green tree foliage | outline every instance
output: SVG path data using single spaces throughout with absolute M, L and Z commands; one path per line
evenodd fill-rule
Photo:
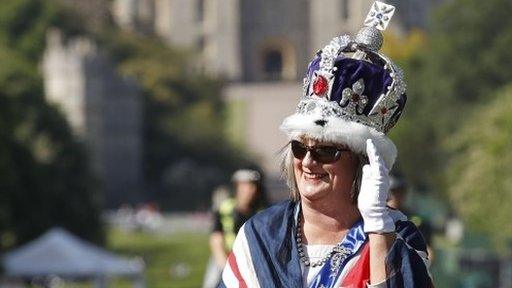
M 512 9 L 512 2 L 505 0 L 478 1 L 474 0 L 453 1 L 439 10 L 435 18 L 431 49 L 434 57 L 430 58 L 438 72 L 444 72 L 442 77 L 451 83 L 450 95 L 461 102 L 468 102 L 488 99 L 488 95 L 495 92 L 497 88 L 512 80 L 512 71 L 505 66 L 512 61 L 512 54 L 509 48 L 512 43 L 512 19 L 509 14 Z
M 0 197 L 0 250 L 31 240 L 55 225 L 61 226 L 87 239 L 97 242 L 103 241 L 103 232 L 99 217 L 99 199 L 87 166 L 87 159 L 82 146 L 75 141 L 65 120 L 56 109 L 45 102 L 41 76 L 38 69 L 39 60 L 43 50 L 46 30 L 50 27 L 59 24 L 74 30 L 71 26 L 66 26 L 62 13 L 52 1 L 25 0 L 1 1 L 0 22 L 0 98 Z
M 441 146 L 444 139 L 452 135 L 479 104 L 494 98 L 494 91 L 512 80 L 512 71 L 506 67 L 512 60 L 512 54 L 508 48 L 512 46 L 512 18 L 508 16 L 512 8 L 512 2 L 505 0 L 480 1 L 476 0 L 447 1 L 434 15 L 429 39 L 425 45 L 403 62 L 408 82 L 408 103 L 403 118 L 392 135 L 400 151 L 399 159 L 403 169 L 413 182 L 422 187 L 441 188 L 438 184 L 443 182 L 445 168 L 452 154 Z
M 491 235 L 499 247 L 503 248 L 512 238 L 512 225 L 510 221 L 512 217 L 512 210 L 508 207 L 512 201 L 512 178 L 510 174 L 512 170 L 512 154 L 510 147 L 512 140 L 512 115 L 510 111 L 512 104 L 512 85 L 502 91 L 490 102 L 476 112 L 454 136 L 447 139 L 446 147 L 456 155 L 450 166 L 448 175 L 449 183 L 449 193 L 451 201 L 460 215 L 464 217 L 473 229 Z
M 435 191 L 446 197 L 471 227 L 489 234 L 498 242 L 504 243 L 505 239 L 511 239 L 509 219 L 510 181 L 506 171 L 511 153 L 504 148 L 505 143 L 510 143 L 510 120 L 506 112 L 511 106 L 510 88 L 501 94 L 497 92 L 512 81 L 512 71 L 508 67 L 512 60 L 512 20 L 510 16 L 512 2 L 507 0 L 456 0 L 447 2 L 435 13 L 427 42 L 403 62 L 408 84 L 408 101 L 403 118 L 391 134 L 400 151 L 399 160 L 402 169 L 417 187 Z
M 0 41 L 7 46 L 20 53 L 29 60 L 34 61 L 38 61 L 45 48 L 45 40 L 48 27 L 58 27 L 68 36 L 79 34 L 84 32 L 81 17 L 71 9 L 67 9 L 56 1 L 34 0 L 0 0 L 0 32 Z

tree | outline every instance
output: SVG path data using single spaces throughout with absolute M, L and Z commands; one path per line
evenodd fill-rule
M 103 242 L 103 232 L 100 220 L 100 202 L 88 166 L 83 146 L 74 139 L 66 121 L 56 108 L 45 103 L 42 79 L 38 69 L 38 63 L 44 48 L 44 41 L 47 28 L 57 23 L 64 24 L 62 11 L 53 2 L 33 0 L 4 1 L 0 15 L 0 60 L 2 64 L 0 68 L 0 169 L 0 194 L 2 213 L 0 213 L 0 249 L 6 249 L 33 239 L 53 226 L 61 226 L 84 238 L 97 242 Z
M 434 15 L 428 40 L 425 45 L 403 62 L 408 82 L 408 101 L 403 118 L 391 134 L 400 151 L 399 160 L 402 168 L 413 184 L 421 189 L 438 192 L 447 198 L 463 220 L 474 230 L 486 233 L 502 246 L 511 239 L 508 208 L 504 205 L 510 200 L 510 184 L 506 173 L 511 154 L 504 148 L 510 139 L 510 117 L 506 115 L 511 103 L 511 86 L 501 93 L 496 93 L 512 82 L 512 72 L 507 66 L 512 60 L 512 18 L 508 16 L 512 10 L 512 2 L 507 0 L 479 1 L 475 0 L 446 1 Z
M 445 146 L 456 155 L 449 167 L 447 177 L 447 185 L 450 199 L 459 214 L 464 218 L 471 228 L 490 235 L 499 248 L 503 248 L 512 241 L 512 226 L 509 221 L 512 217 L 512 211 L 509 206 L 512 201 L 512 182 L 510 172 L 512 168 L 512 152 L 509 147 L 512 142 L 512 115 L 510 111 L 512 104 L 512 86 L 510 85 L 501 91 L 497 95 L 492 101 L 486 104 L 467 120 L 463 128 L 453 137 L 447 139 Z
M 50 27 L 58 27 L 68 36 L 85 33 L 82 17 L 71 9 L 65 7 L 59 4 L 58 1 L 32 0 L 0 0 L 0 4 L 2 8 L 0 11 L 0 41 L 8 47 L 21 54 L 29 60 L 33 62 L 38 62 L 45 48 L 46 31 Z
M 407 176 L 418 186 L 432 190 L 443 190 L 445 168 L 453 152 L 443 148 L 443 141 L 457 131 L 461 125 L 461 121 L 469 116 L 482 103 L 487 102 L 495 97 L 495 90 L 512 81 L 512 72 L 506 64 L 512 62 L 512 52 L 507 48 L 512 46 L 512 18 L 508 15 L 512 8 L 512 2 L 507 0 L 480 1 L 476 0 L 447 1 L 434 15 L 428 41 L 403 63 L 408 85 L 408 101 L 403 118 L 391 135 L 400 150 L 399 161 Z

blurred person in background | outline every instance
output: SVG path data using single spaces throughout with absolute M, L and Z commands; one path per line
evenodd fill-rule
M 251 169 L 242 169 L 235 172 L 232 177 L 234 189 L 234 197 L 229 197 L 221 201 L 217 198 L 222 197 L 214 195 L 215 200 L 214 205 L 219 207 L 217 211 L 213 206 L 214 221 L 213 230 L 210 239 L 210 247 L 212 256 L 209 262 L 203 283 L 203 288 L 217 287 L 220 281 L 222 270 L 226 262 L 228 255 L 232 248 L 234 240 L 238 231 L 243 224 L 259 210 L 263 209 L 267 205 L 267 201 L 263 186 L 261 173 Z
M 408 192 L 408 187 L 407 182 L 403 176 L 399 172 L 393 171 L 390 176 L 390 193 L 388 201 L 388 206 L 394 209 L 400 210 L 400 212 L 404 213 L 409 219 L 409 220 L 415 224 L 425 240 L 429 257 L 430 263 L 428 264 L 432 264 L 434 256 L 432 246 L 431 247 L 433 230 L 430 221 L 426 218 L 411 210 L 406 207 Z
M 353 40 L 347 35 L 334 38 L 328 45 L 316 54 L 308 69 L 304 83 L 303 94 L 295 113 L 284 120 L 280 128 L 291 141 L 283 150 L 283 173 L 291 190 L 291 199 L 258 213 L 243 225 L 237 236 L 222 275 L 221 287 L 294 287 L 317 288 L 350 287 L 433 287 L 426 263 L 428 259 L 425 242 L 417 228 L 404 214 L 387 206 L 390 184 L 389 174 L 397 155 L 396 147 L 386 135 L 399 119 L 406 102 L 404 78 L 398 67 L 385 56 L 378 52 L 382 44 L 382 33 L 394 12 L 394 7 L 380 2 L 375 2 L 363 28 Z
M 218 212 L 222 204 L 226 199 L 230 198 L 230 188 L 226 185 L 220 185 L 213 191 L 212 196 L 211 210 L 213 214 L 218 213 Z

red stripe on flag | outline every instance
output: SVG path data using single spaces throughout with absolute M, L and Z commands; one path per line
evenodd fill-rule
M 239 282 L 239 287 L 242 288 L 247 288 L 247 286 L 238 268 L 237 262 L 234 254 L 233 252 L 229 254 L 228 258 L 228 262 L 235 276 Z
M 370 275 L 369 258 L 369 246 L 368 241 L 363 248 L 360 254 L 360 258 L 359 258 L 354 266 L 342 282 L 341 287 L 362 288 L 366 287 L 369 282 Z

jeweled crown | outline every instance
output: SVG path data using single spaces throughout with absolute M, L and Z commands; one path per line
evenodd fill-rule
M 311 114 L 320 115 L 324 118 L 333 116 L 338 117 L 374 128 L 380 132 L 387 133 L 398 120 L 405 105 L 406 99 L 405 91 L 406 87 L 401 70 L 388 58 L 379 52 L 383 42 L 381 31 L 385 30 L 395 11 L 395 6 L 376 1 L 373 5 L 365 21 L 364 26 L 353 40 L 348 34 L 334 38 L 328 45 L 318 52 L 308 68 L 308 72 L 304 80 L 304 95 L 297 108 L 297 113 L 306 115 Z

